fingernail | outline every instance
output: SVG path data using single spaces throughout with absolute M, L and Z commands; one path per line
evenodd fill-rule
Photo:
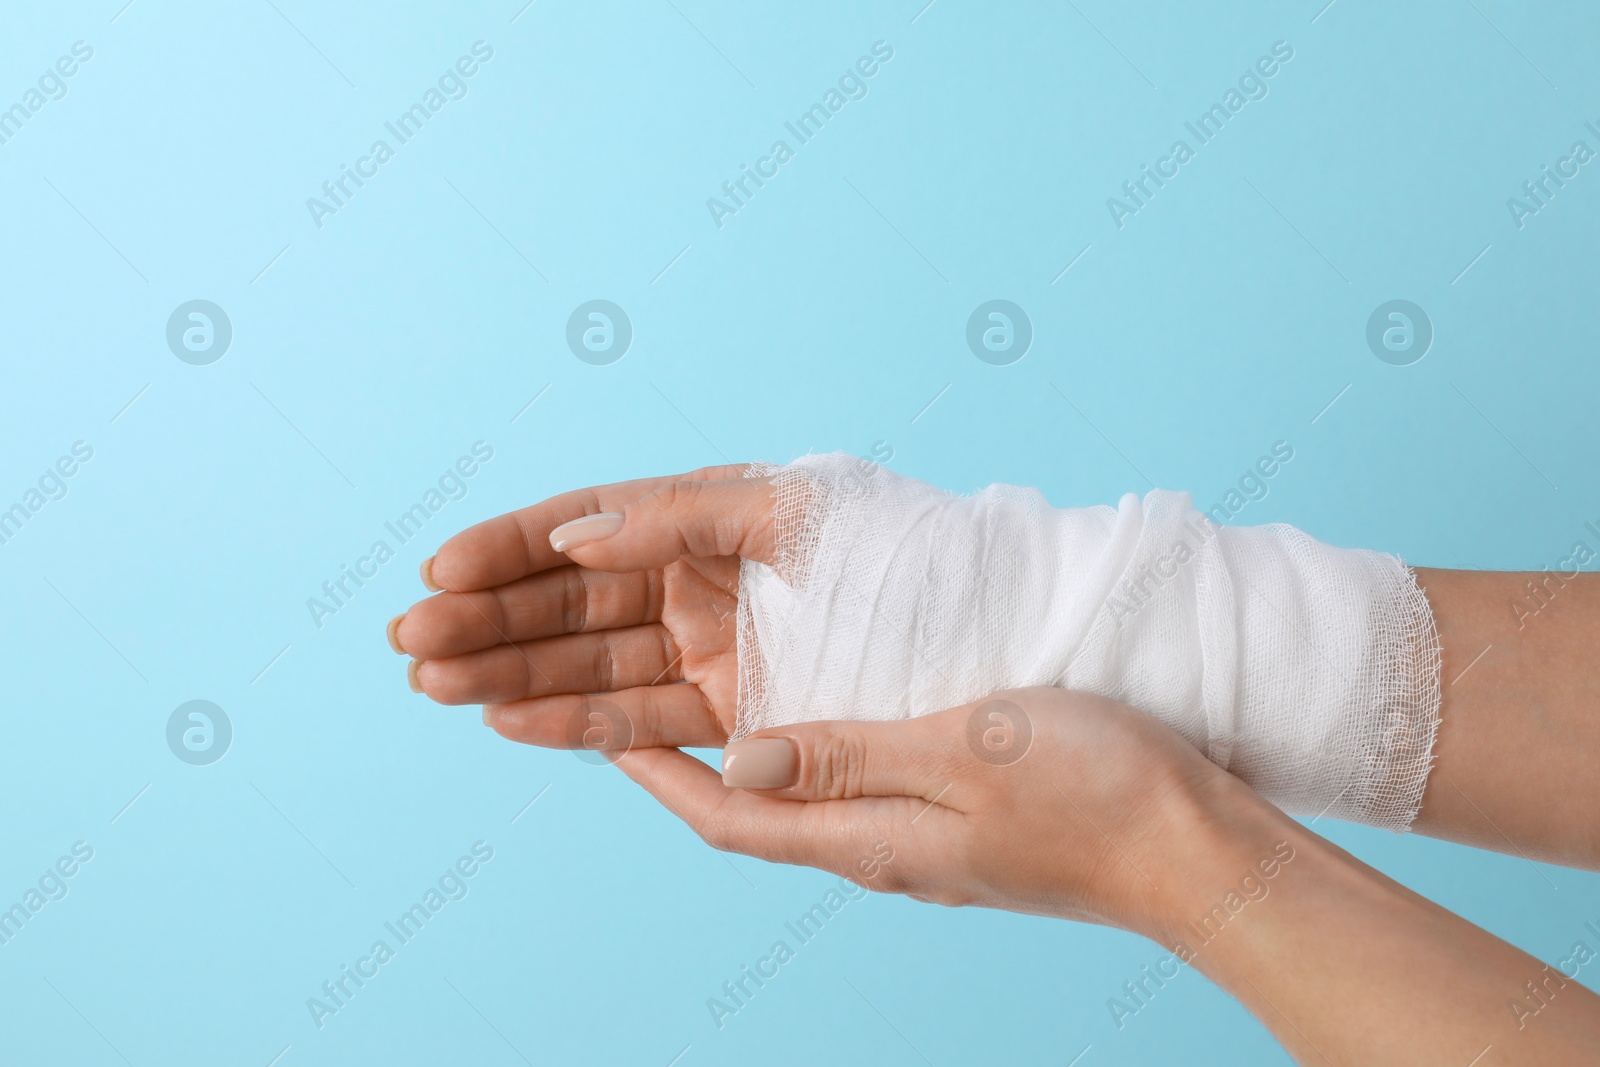
M 391 619 L 386 628 L 387 640 L 393 651 L 398 654 L 406 654 L 398 639 L 398 627 L 407 615 L 403 613 Z
M 757 789 L 781 788 L 794 784 L 797 768 L 797 753 L 795 745 L 787 738 L 759 738 L 733 742 L 725 747 L 722 762 L 723 783 L 730 787 Z
M 434 557 L 430 556 L 421 563 L 420 570 L 421 580 L 426 589 L 432 592 L 442 591 L 443 587 L 435 582 L 432 572 Z
M 482 709 L 482 720 L 484 725 L 492 728 L 493 724 L 490 705 L 484 705 Z
M 412 660 L 408 665 L 407 672 L 408 683 L 412 691 L 419 694 L 423 692 L 419 674 L 420 668 L 420 662 L 416 660 Z
M 553 549 L 560 552 L 612 536 L 622 528 L 624 518 L 621 513 L 602 512 L 576 519 L 560 525 L 551 531 L 549 539 Z

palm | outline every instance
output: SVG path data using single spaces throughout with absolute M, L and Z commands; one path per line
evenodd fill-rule
M 697 687 L 725 736 L 733 732 L 736 714 L 738 673 L 736 627 L 738 560 L 725 557 L 686 557 L 662 570 L 664 594 L 661 621 L 681 654 L 680 669 L 682 680 Z

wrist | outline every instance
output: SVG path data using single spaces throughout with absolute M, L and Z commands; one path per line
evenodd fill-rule
M 1186 789 L 1172 792 L 1157 818 L 1162 828 L 1152 839 L 1148 855 L 1150 882 L 1135 931 L 1186 957 L 1185 948 L 1193 953 L 1241 916 L 1264 901 L 1297 860 L 1304 867 L 1307 850 L 1322 841 L 1233 776 L 1219 770 Z
M 1150 872 L 1160 891 L 1151 894 L 1143 927 L 1135 929 L 1218 979 L 1239 966 L 1251 971 L 1279 953 L 1286 941 L 1310 946 L 1327 933 L 1324 924 L 1336 915 L 1348 931 L 1357 920 L 1385 920 L 1415 926 L 1438 909 L 1285 814 L 1231 775 L 1221 772 L 1166 807 L 1166 846 Z

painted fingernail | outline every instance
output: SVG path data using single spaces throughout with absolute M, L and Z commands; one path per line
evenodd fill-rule
M 432 592 L 442 591 L 443 587 L 434 581 L 432 570 L 435 557 L 430 556 L 421 563 L 420 570 L 421 580 L 426 589 Z
M 407 615 L 403 613 L 391 619 L 386 628 L 387 640 L 393 651 L 398 654 L 406 654 L 398 638 L 398 628 Z
M 412 660 L 408 665 L 407 672 L 408 683 L 412 691 L 419 694 L 423 692 L 419 674 L 420 668 L 420 662 L 416 660 Z
M 781 788 L 794 784 L 797 768 L 797 751 L 795 745 L 787 738 L 757 738 L 730 743 L 724 750 L 722 765 L 723 784 L 730 787 L 757 789 Z
M 621 513 L 602 512 L 576 519 L 560 525 L 551 531 L 549 539 L 553 549 L 561 552 L 612 536 L 622 528 L 624 518 Z

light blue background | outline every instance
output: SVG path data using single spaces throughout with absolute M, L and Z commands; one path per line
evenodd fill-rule
M 10 506 L 78 439 L 95 455 L 0 551 L 5 588 L 2 907 L 81 839 L 95 857 L 0 953 L 0 1059 L 21 1063 L 753 1063 L 1284 1063 L 1266 1032 L 1196 973 L 1184 973 L 1119 1031 L 1106 1004 L 1160 949 L 1107 929 L 875 896 L 849 906 L 721 1031 L 705 1005 L 834 879 L 713 852 L 612 769 L 498 740 L 469 708 L 440 708 L 410 693 L 381 628 L 421 593 L 415 567 L 442 539 L 472 522 L 584 484 L 821 449 L 887 455 L 896 469 L 956 490 L 1002 481 L 1041 486 L 1057 504 L 1103 503 L 1159 483 L 1213 504 L 1279 439 L 1296 454 L 1237 522 L 1290 521 L 1335 544 L 1372 546 L 1427 565 L 1534 569 L 1555 564 L 1600 516 L 1593 409 L 1600 163 L 1590 164 L 1519 230 L 1505 201 L 1600 123 L 1600 13 L 1576 2 L 1303 3 L 982 5 L 965 1 L 718 6 L 705 0 L 367 5 L 111 1 L 0 10 L 0 107 L 11 105 L 78 39 L 95 55 L 0 151 L 0 356 L 4 361 L 0 507 Z M 1418 891 L 1551 962 L 1600 919 L 1596 876 L 1325 822 L 1317 828 Z M 495 859 L 321 1030 L 305 1005 L 478 839 Z M 1105 203 L 1281 39 L 1295 58 L 1121 230 Z M 315 226 L 305 204 L 479 39 L 495 56 L 338 214 Z M 895 58 L 720 230 L 705 204 L 880 39 Z M 320 630 L 305 604 L 480 439 L 495 458 Z M 195 297 L 221 304 L 235 328 L 231 350 L 209 367 L 180 363 L 164 342 L 168 314 Z M 1391 367 L 1366 348 L 1367 315 L 1395 297 L 1421 304 L 1438 334 L 1420 363 Z M 1036 337 L 1020 363 L 991 367 L 965 347 L 967 314 L 994 297 L 1026 308 Z M 625 307 L 636 337 L 620 363 L 591 367 L 565 347 L 568 313 L 593 297 Z M 166 748 L 167 716 L 191 698 L 219 703 L 236 731 L 224 760 L 194 768 Z

